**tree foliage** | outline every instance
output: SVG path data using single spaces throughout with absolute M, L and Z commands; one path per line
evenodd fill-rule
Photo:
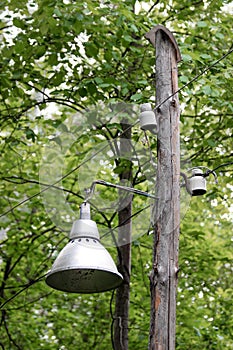
M 152 46 L 143 37 L 155 24 L 163 24 L 174 33 L 182 55 L 179 70 L 180 87 L 187 84 L 180 93 L 181 119 L 182 169 L 194 166 L 206 166 L 212 169 L 232 161 L 233 101 L 232 97 L 233 69 L 233 53 L 219 60 L 232 49 L 232 7 L 231 1 L 131 1 L 105 1 L 37 0 L 23 1 L 5 0 L 1 2 L 3 10 L 0 17 L 1 85 L 0 115 L 1 155 L 1 192 L 0 263 L 1 331 L 0 344 L 3 349 L 103 349 L 111 347 L 114 309 L 114 296 L 112 292 L 95 295 L 72 295 L 51 290 L 44 282 L 43 278 L 58 253 L 67 241 L 67 234 L 84 196 L 84 188 L 98 177 L 107 181 L 117 181 L 119 173 L 132 162 L 132 186 L 151 192 L 153 185 L 156 157 L 156 138 L 148 134 L 147 139 L 136 123 L 139 103 L 154 101 L 155 79 L 154 72 L 155 54 Z M 182 212 L 177 320 L 177 349 L 231 349 L 233 345 L 232 302 L 232 164 L 216 170 L 220 184 L 215 184 L 212 177 L 208 177 L 208 191 L 206 196 L 189 199 L 182 189 L 181 204 Z M 137 196 L 133 200 L 133 219 L 132 267 L 129 336 L 129 349 L 147 349 L 150 311 L 149 274 L 151 266 L 152 236 L 147 234 L 150 227 L 150 209 L 145 209 L 149 202 Z M 111 227 L 117 233 L 116 205 L 118 194 L 109 188 L 99 189 L 93 198 L 92 217 L 97 221 L 105 243 L 115 258 L 117 253 L 109 233 Z M 118 151 L 117 137 L 121 134 L 120 120 L 126 115 L 132 126 L 133 159 L 121 158 Z M 207 66 L 212 66 L 196 80 L 191 80 L 205 70 Z

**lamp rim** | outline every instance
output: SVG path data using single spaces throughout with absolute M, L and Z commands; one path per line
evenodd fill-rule
M 76 269 L 78 268 L 70 268 L 51 271 L 49 271 L 45 278 L 46 284 L 56 290 L 65 292 L 83 294 L 91 294 L 96 293 L 105 292 L 118 288 L 123 282 L 123 277 L 118 271 L 114 272 L 110 270 L 106 269 L 105 270 L 96 268 L 88 268 L 88 267 Z M 94 271 L 100 271 L 105 273 L 106 274 L 114 275 L 115 279 L 115 283 L 112 283 L 110 286 L 106 285 L 101 286 L 101 288 L 94 288 L 88 287 L 90 288 L 83 288 L 85 287 L 74 289 L 66 288 L 61 284 L 57 285 L 53 283 L 51 283 L 50 278 L 52 276 L 56 275 L 65 271 L 69 272 L 73 270 Z

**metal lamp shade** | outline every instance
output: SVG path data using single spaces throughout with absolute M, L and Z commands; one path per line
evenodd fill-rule
M 66 292 L 77 293 L 94 293 L 107 291 L 116 288 L 121 284 L 123 279 L 121 274 L 118 271 L 113 260 L 108 252 L 99 241 L 99 233 L 95 222 L 89 219 L 80 219 L 74 222 L 70 235 L 71 240 L 63 249 L 59 254 L 54 263 L 51 270 L 46 277 L 46 283 L 52 288 Z
M 72 240 L 65 246 L 56 259 L 51 270 L 46 277 L 46 283 L 53 288 L 67 292 L 88 293 L 103 292 L 118 287 L 122 281 L 122 275 L 118 272 L 113 260 L 108 252 L 96 239 L 84 237 Z

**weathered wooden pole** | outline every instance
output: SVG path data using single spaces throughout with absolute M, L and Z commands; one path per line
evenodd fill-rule
M 158 198 L 155 203 L 154 218 L 154 239 L 153 266 L 150 277 L 151 303 L 151 314 L 149 344 L 149 350 L 175 350 L 176 308 L 176 296 L 178 267 L 179 226 L 180 222 L 179 205 L 180 197 L 180 156 L 179 133 L 179 107 L 178 94 L 175 94 L 178 88 L 178 83 L 177 62 L 181 59 L 179 49 L 175 40 L 171 32 L 162 26 L 158 25 L 145 35 L 156 49 L 156 106 L 160 106 L 155 111 L 157 119 L 158 129 L 158 144 L 157 148 L 158 166 L 156 184 L 156 192 Z M 167 98 L 173 94 L 172 98 Z

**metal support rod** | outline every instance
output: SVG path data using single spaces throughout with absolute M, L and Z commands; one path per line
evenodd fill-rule
M 133 188 L 125 186 L 114 184 L 111 183 L 103 180 L 94 180 L 90 188 L 86 190 L 86 194 L 87 193 L 85 201 L 88 201 L 93 195 L 95 190 L 95 186 L 96 184 L 103 185 L 103 186 L 115 188 L 129 192 L 151 198 L 156 199 L 157 197 L 153 195 L 143 191 Z

